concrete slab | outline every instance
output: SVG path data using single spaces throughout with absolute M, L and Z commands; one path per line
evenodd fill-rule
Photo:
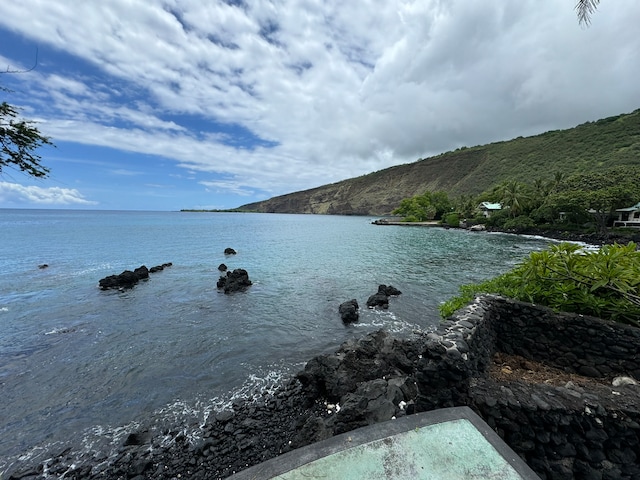
M 232 476 L 229 480 L 256 480 L 260 479 L 295 480 L 323 479 L 384 480 L 426 479 L 433 480 L 481 479 L 506 480 L 539 480 L 538 476 L 468 407 L 456 407 L 417 414 L 355 430 L 285 454 Z

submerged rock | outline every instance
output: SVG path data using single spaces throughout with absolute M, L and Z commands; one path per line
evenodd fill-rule
M 161 265 L 155 266 L 149 269 L 149 273 L 153 273 L 164 270 L 164 269 L 172 266 L 172 264 L 173 263 L 169 262 Z

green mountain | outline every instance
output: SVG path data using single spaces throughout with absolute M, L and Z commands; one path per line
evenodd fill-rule
M 570 129 L 550 131 L 539 135 L 455 150 L 408 164 L 399 165 L 358 177 L 241 206 L 238 210 L 260 212 L 365 215 L 386 215 L 397 207 L 402 199 L 429 191 L 444 190 L 454 197 L 463 194 L 477 194 L 509 178 L 532 184 L 536 178 L 550 179 L 556 171 L 568 174 L 600 171 L 619 165 L 640 165 L 640 109 L 633 112 L 582 124 Z

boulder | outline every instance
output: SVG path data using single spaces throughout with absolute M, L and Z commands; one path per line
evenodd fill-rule
M 395 417 L 405 414 L 404 409 L 408 402 L 412 402 L 417 394 L 417 389 L 413 388 L 414 394 L 407 397 L 399 385 L 415 383 L 407 377 L 396 377 L 390 380 L 376 379 L 359 384 L 355 391 L 345 394 L 340 401 L 341 408 L 334 418 L 332 423 L 334 434 L 340 434 L 361 427 L 390 420 Z
M 401 294 L 402 292 L 396 288 L 390 285 L 388 286 L 383 284 L 378 286 L 378 293 L 381 293 L 388 296 L 397 296 Z
M 137 268 L 133 271 L 127 270 L 123 271 L 121 274 L 108 276 L 100 280 L 99 283 L 100 288 L 104 290 L 109 289 L 120 289 L 131 288 L 141 280 L 149 278 L 149 271 L 145 265 Z
M 379 307 L 387 310 L 389 303 L 389 296 L 399 296 L 402 292 L 396 288 L 390 285 L 389 286 L 382 284 L 378 288 L 378 292 L 375 294 L 370 296 L 367 301 L 367 306 L 370 308 L 374 308 Z
M 249 278 L 247 271 L 243 269 L 236 269 L 232 271 L 227 271 L 227 275 L 220 277 L 217 283 L 217 289 L 223 289 L 225 294 L 227 294 L 239 291 L 243 291 L 252 284 Z
M 149 269 L 149 273 L 153 273 L 164 270 L 164 269 L 172 266 L 172 264 L 173 263 L 169 262 L 161 265 L 155 266 Z
M 342 303 L 339 307 L 339 311 L 342 320 L 345 324 L 357 322 L 359 318 L 359 307 L 358 303 L 356 299 L 353 299 Z
M 367 306 L 370 308 L 381 307 L 379 308 L 387 309 L 389 304 L 389 297 L 385 294 L 379 292 L 375 294 L 370 296 L 367 301 Z
M 222 263 L 218 266 L 218 270 L 222 272 L 224 272 L 228 270 L 228 267 L 223 263 Z
M 226 248 L 225 247 L 224 254 L 227 255 L 235 255 L 237 252 L 232 248 L 228 248 L 230 247 Z
M 377 331 L 360 340 L 345 342 L 336 353 L 316 356 L 307 363 L 303 371 L 299 372 L 296 376 L 302 385 L 306 395 L 310 398 L 326 397 L 328 401 L 337 402 L 346 394 L 355 390 L 358 385 L 364 382 L 385 377 L 391 377 L 407 375 L 415 368 L 413 362 L 409 357 L 416 359 L 421 352 L 418 343 L 410 345 L 399 341 L 384 331 Z

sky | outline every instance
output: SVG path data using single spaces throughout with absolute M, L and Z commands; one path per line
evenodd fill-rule
M 36 127 L 56 145 L 37 151 L 51 172 L 47 179 L 35 179 L 7 167 L 0 172 L 0 208 L 59 208 L 127 210 L 225 209 L 354 177 L 460 148 L 561 129 L 640 108 L 640 3 L 636 0 L 602 0 L 588 26 L 578 24 L 573 0 L 225 0 L 8 0 L 0 2 L 0 87 L 0 100 L 20 107 L 24 118 L 38 122 Z

